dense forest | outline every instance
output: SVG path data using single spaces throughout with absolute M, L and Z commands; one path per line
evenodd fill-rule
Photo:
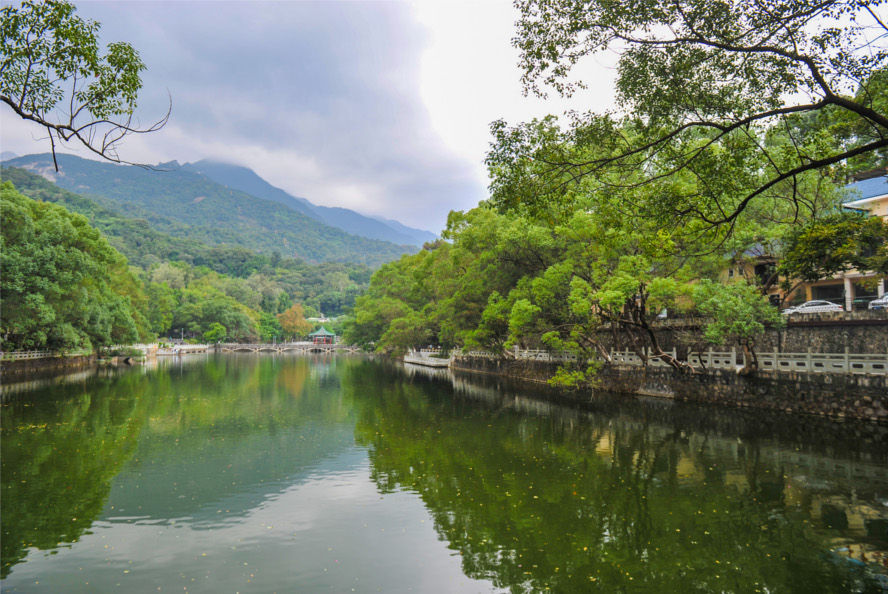
M 655 158 L 655 166 L 671 173 L 653 181 L 646 179 L 653 164 L 641 160 L 581 175 L 562 164 L 604 162 L 622 147 L 599 144 L 600 138 L 583 138 L 574 130 L 564 130 L 552 117 L 510 128 L 499 122 L 493 125 L 495 140 L 488 158 L 492 196 L 470 212 L 451 212 L 442 240 L 375 272 L 367 293 L 359 298 L 345 338 L 392 354 L 432 343 L 448 349 L 477 349 L 502 354 L 515 347 L 572 351 L 585 363 L 563 367 L 555 381 L 572 386 L 591 380 L 601 362 L 608 363 L 610 347 L 621 345 L 681 368 L 685 365 L 661 348 L 661 332 L 673 316 L 695 316 L 706 321 L 699 335 L 685 338 L 741 348 L 755 366 L 755 341 L 768 327 L 780 327 L 784 322 L 776 306 L 805 296 L 794 289 L 803 281 L 814 281 L 848 269 L 888 273 L 888 222 L 841 206 L 851 196 L 845 188 L 845 175 L 873 166 L 872 160 L 802 173 L 761 193 L 725 225 L 715 221 L 717 212 L 727 213 L 768 180 L 769 172 L 753 157 L 759 146 L 788 147 L 814 125 L 808 116 L 794 119 L 791 126 L 746 130 L 734 139 L 731 153 L 720 150 L 695 155 L 694 167 L 677 167 L 683 158 L 665 149 Z M 814 153 L 823 142 L 847 143 L 847 136 L 817 134 L 804 147 Z M 842 130 L 845 123 L 839 113 L 817 116 L 834 130 Z M 628 121 L 618 131 L 629 139 L 640 132 Z M 674 206 L 684 200 L 688 215 L 677 217 Z M 709 191 L 718 194 L 704 208 L 702 197 Z M 880 75 L 873 84 L 884 89 L 888 77 Z M 689 195 L 698 197 L 697 207 L 687 202 Z M 769 264 L 755 273 L 761 261 Z
M 771 3 L 764 12 L 758 4 L 641 0 L 628 9 L 622 3 L 517 0 L 516 47 L 524 92 L 543 98 L 552 92 L 565 96 L 600 83 L 583 79 L 584 66 L 601 54 L 616 58 L 613 108 L 605 113 L 579 112 L 522 123 L 493 122 L 488 163 L 490 198 L 468 213 L 451 213 L 442 241 L 379 269 L 357 304 L 345 337 L 390 353 L 430 343 L 506 354 L 514 346 L 573 351 L 583 363 L 562 368 L 555 382 L 576 385 L 592 379 L 598 366 L 610 362 L 609 348 L 618 344 L 687 372 L 687 365 L 663 350 L 660 342 L 669 317 L 699 315 L 700 333 L 683 339 L 741 347 L 754 369 L 756 341 L 766 328 L 783 324 L 777 306 L 803 297 L 797 286 L 851 270 L 888 274 L 888 221 L 843 207 L 851 174 L 867 172 L 884 177 L 888 162 L 888 51 L 883 42 L 885 26 L 867 3 Z
M 2 199 L 2 350 L 29 349 L 92 349 L 167 336 L 213 341 L 290 339 L 303 337 L 316 326 L 304 319 L 324 315 L 334 317 L 348 312 L 368 283 L 372 270 L 366 266 L 331 262 L 314 265 L 274 253 L 267 255 L 236 246 L 207 246 L 195 240 L 182 240 L 152 229 L 142 221 L 126 218 L 96 201 L 58 188 L 40 177 L 18 169 L 4 167 Z M 342 322 L 327 325 L 336 332 Z M 25 190 L 20 193 L 13 182 Z
M 495 198 L 466 213 L 452 212 L 444 235 L 446 239 L 382 267 L 373 275 L 368 292 L 360 297 L 344 338 L 385 352 L 402 353 L 407 349 L 433 344 L 449 349 L 478 349 L 500 354 L 514 346 L 574 351 L 584 358 L 600 357 L 607 361 L 610 347 L 619 344 L 667 358 L 658 341 L 659 332 L 677 315 L 706 317 L 705 338 L 715 344 L 739 346 L 754 354 L 755 339 L 767 328 L 783 324 L 778 309 L 767 300 L 767 290 L 780 284 L 785 296 L 802 280 L 815 280 L 851 268 L 888 272 L 888 222 L 862 213 L 841 210 L 842 186 L 811 178 L 812 211 L 805 213 L 801 224 L 793 224 L 794 214 L 781 200 L 761 201 L 736 227 L 730 237 L 698 238 L 678 229 L 666 229 L 638 212 L 639 203 L 603 188 L 585 187 L 583 192 L 568 191 L 536 213 Z M 763 276 L 747 274 L 763 253 L 780 259 L 783 263 Z M 566 382 L 582 381 L 592 369 L 565 369 Z M 729 268 L 739 272 L 733 279 L 726 278 Z

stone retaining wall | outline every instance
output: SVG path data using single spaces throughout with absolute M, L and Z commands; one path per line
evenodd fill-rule
M 888 312 L 847 312 L 831 314 L 811 314 L 791 320 L 785 329 L 768 331 L 757 343 L 756 349 L 760 351 L 805 352 L 810 348 L 812 352 L 827 353 L 843 353 L 847 346 L 852 353 L 888 353 Z M 702 320 L 691 319 L 687 320 L 668 320 L 659 323 L 656 332 L 661 347 L 666 351 L 677 350 L 680 358 L 684 358 L 688 351 L 705 351 L 711 347 L 717 351 L 729 351 L 735 344 L 713 345 L 703 340 Z M 618 350 L 633 349 L 625 333 L 616 333 L 616 345 L 612 331 L 601 330 L 598 334 L 599 341 Z
M 737 407 L 773 410 L 795 413 L 888 422 L 888 376 L 779 372 L 761 371 L 754 375 L 740 375 L 730 370 L 711 370 L 695 375 L 680 373 L 670 368 L 623 366 L 608 366 L 601 371 L 598 390 L 662 397 L 683 401 L 716 404 Z M 453 358 L 452 369 L 495 374 L 538 382 L 545 382 L 555 374 L 558 364 L 542 361 L 518 361 L 479 357 L 458 356 Z
M 46 369 L 72 367 L 70 368 L 82 367 L 94 363 L 98 358 L 94 355 L 81 355 L 77 356 L 61 356 L 33 359 L 25 359 L 14 361 L 3 361 L 0 365 L 0 373 L 4 374 L 9 373 L 31 372 Z

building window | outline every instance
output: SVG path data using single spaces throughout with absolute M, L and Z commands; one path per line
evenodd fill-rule
M 728 271 L 728 276 L 729 278 L 733 278 L 735 275 L 735 273 L 734 268 L 729 268 Z
M 840 284 L 835 285 L 815 286 L 811 289 L 812 294 L 812 298 L 816 300 L 826 300 L 837 304 L 844 305 L 844 286 Z

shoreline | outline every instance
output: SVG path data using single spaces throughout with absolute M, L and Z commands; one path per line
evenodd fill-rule
M 816 416 L 838 419 L 855 419 L 888 424 L 888 375 L 760 371 L 752 375 L 740 375 L 731 370 L 715 369 L 694 375 L 678 373 L 671 368 L 612 365 L 605 368 L 597 376 L 601 387 L 584 388 L 573 393 L 574 398 L 593 395 L 597 392 L 614 392 L 702 404 L 714 404 L 728 408 L 769 410 L 805 416 Z M 538 361 L 516 361 L 459 355 L 453 358 L 451 370 L 511 378 L 546 385 L 558 367 L 558 362 Z M 567 396 L 571 394 L 569 390 L 560 389 Z
M 94 353 L 89 355 L 60 356 L 4 361 L 0 365 L 0 377 L 7 374 L 22 374 L 38 372 L 54 369 L 77 368 L 85 367 L 98 362 L 98 356 Z

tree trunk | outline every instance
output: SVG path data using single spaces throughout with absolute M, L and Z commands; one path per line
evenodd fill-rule
M 743 352 L 745 359 L 745 365 L 738 373 L 741 375 L 747 375 L 754 374 L 758 369 L 758 363 L 756 354 L 752 344 L 745 342 L 742 345 Z

